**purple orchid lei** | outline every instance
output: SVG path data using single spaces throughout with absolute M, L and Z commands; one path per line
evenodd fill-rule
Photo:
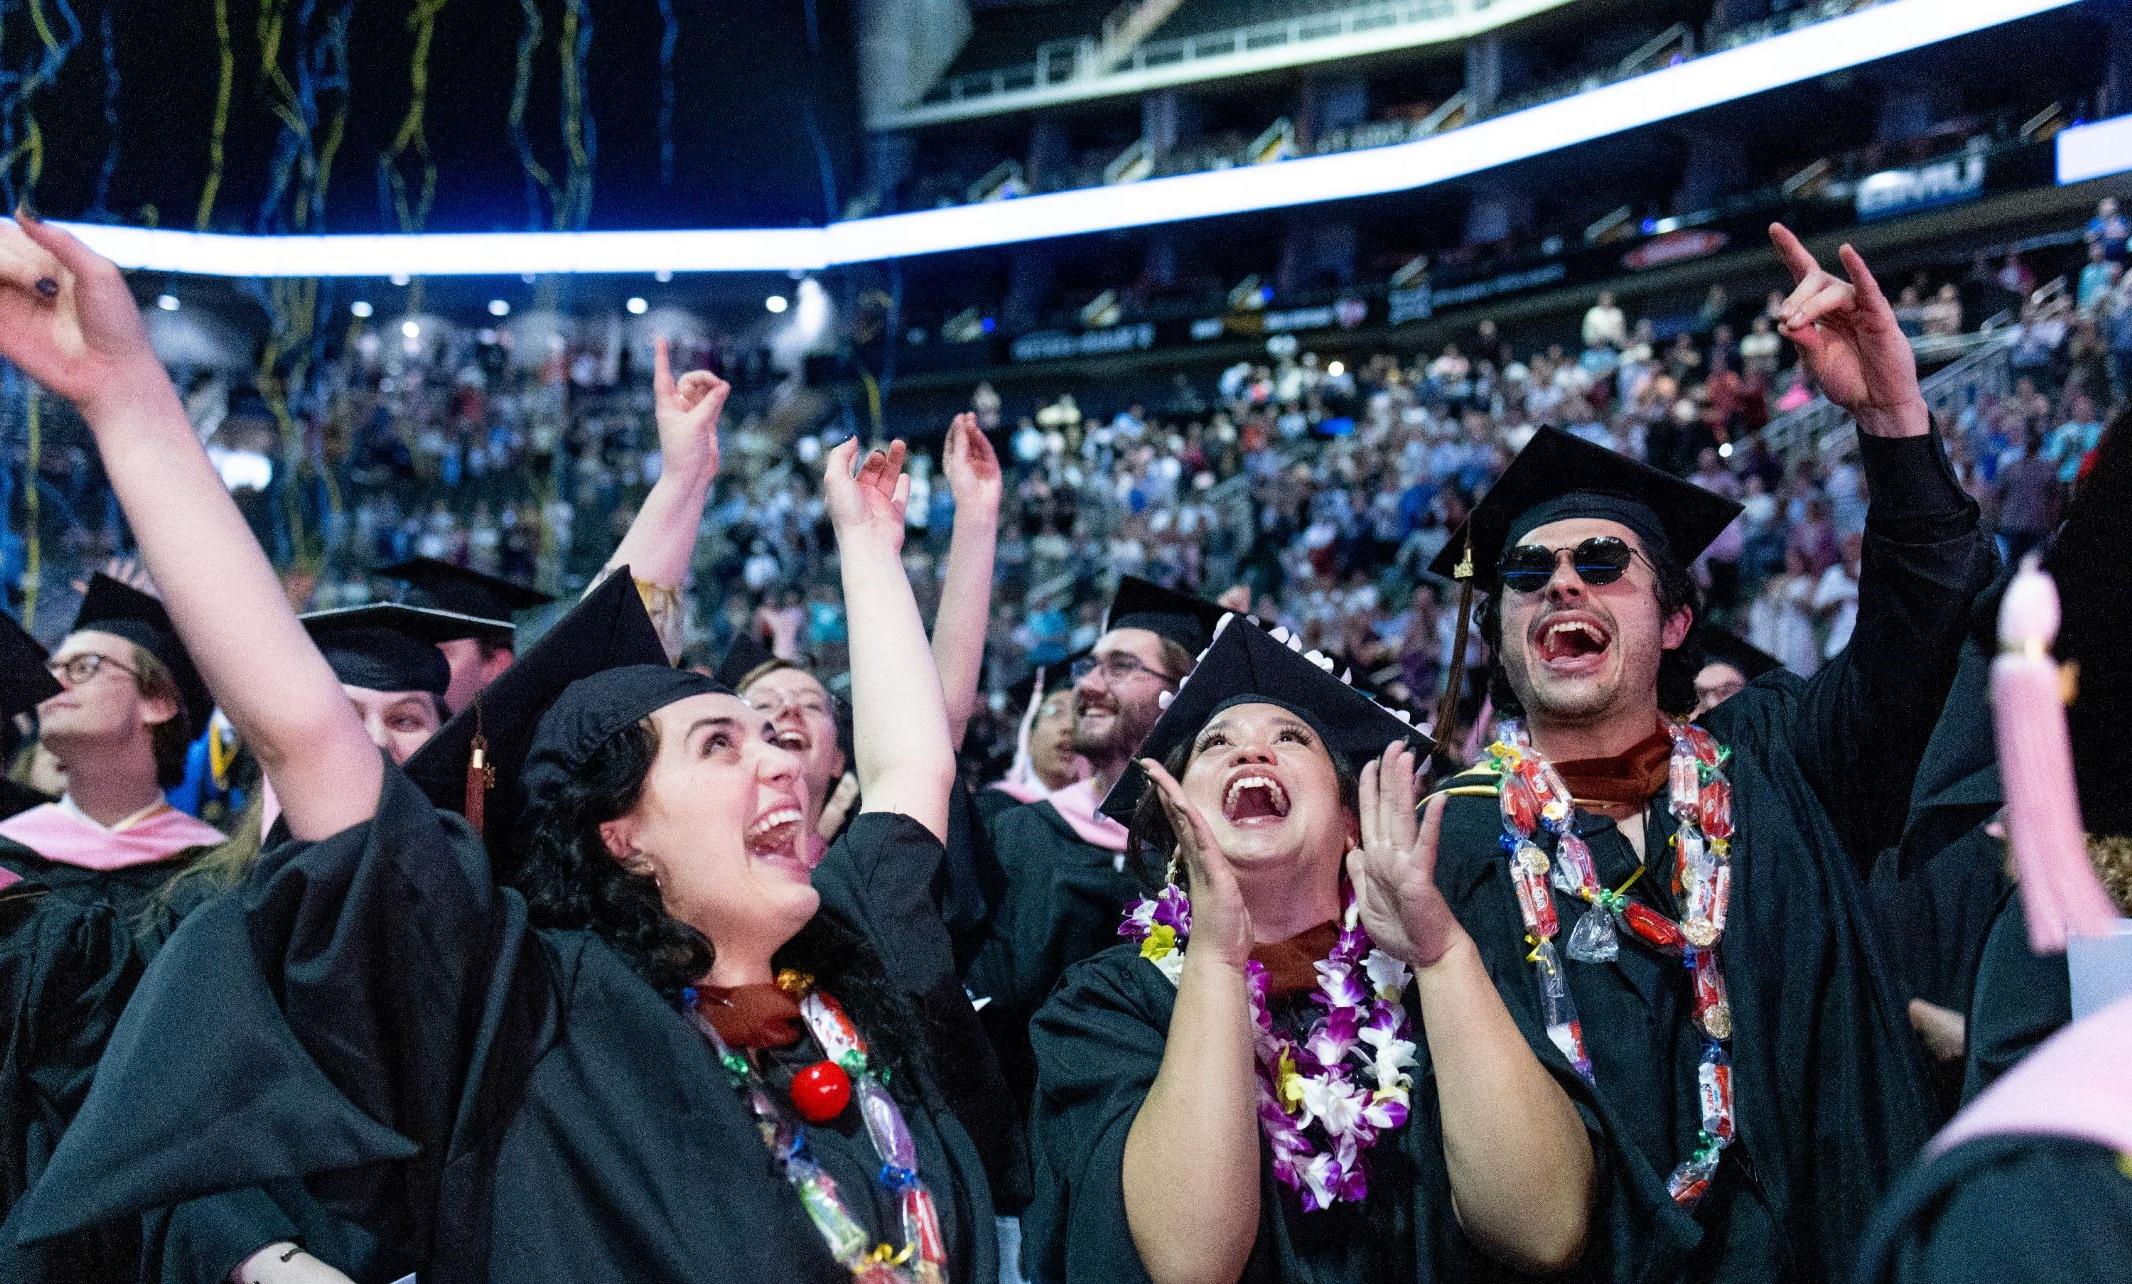
M 1254 959 L 1247 967 L 1254 1031 L 1259 1124 L 1270 1148 L 1275 1177 L 1298 1193 L 1303 1212 L 1317 1211 L 1342 1202 L 1361 1202 L 1368 1192 L 1366 1154 L 1386 1132 L 1399 1128 L 1408 1117 L 1415 1047 L 1402 997 L 1411 977 L 1405 964 L 1373 947 L 1362 927 L 1352 890 L 1345 891 L 1341 931 L 1329 956 L 1315 964 L 1318 982 L 1312 1001 L 1320 1010 L 1300 1040 L 1278 1030 L 1271 1016 L 1266 969 Z M 1190 904 L 1183 890 L 1173 884 L 1129 909 L 1119 935 L 1140 943 L 1142 956 L 1176 982 L 1190 930 Z

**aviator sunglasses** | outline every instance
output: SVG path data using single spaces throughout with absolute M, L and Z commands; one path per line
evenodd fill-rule
M 1612 536 L 1594 536 L 1571 547 L 1558 548 L 1535 544 L 1521 544 L 1510 549 L 1499 562 L 1498 573 L 1501 583 L 1520 592 L 1531 593 L 1543 589 L 1553 576 L 1563 553 L 1570 554 L 1572 567 L 1583 582 L 1594 587 L 1610 584 L 1620 579 L 1632 561 L 1641 555 L 1625 540 Z

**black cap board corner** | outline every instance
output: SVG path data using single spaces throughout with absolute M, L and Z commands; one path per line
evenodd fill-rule
M 1217 709 L 1242 697 L 1265 696 L 1268 701 L 1296 708 L 1319 727 L 1329 751 L 1354 771 L 1398 740 L 1406 740 L 1424 760 L 1433 743 L 1407 719 L 1387 709 L 1344 681 L 1327 657 L 1303 652 L 1292 635 L 1282 641 L 1242 616 L 1230 619 L 1200 662 L 1175 693 L 1126 770 L 1102 802 L 1102 812 L 1129 825 L 1148 783 L 1136 759 L 1146 756 L 1160 762 L 1199 733 Z
M 391 602 L 384 602 L 310 612 L 298 617 L 315 639 L 353 630 L 387 630 L 433 645 L 456 640 L 473 639 L 509 642 L 511 628 L 493 619 L 446 610 Z
M 736 692 L 741 691 L 752 680 L 780 667 L 796 667 L 776 655 L 750 632 L 744 631 L 737 636 L 716 667 L 712 676 L 714 680 Z
M 1706 626 L 1702 631 L 1702 641 L 1705 663 L 1723 663 L 1735 669 L 1749 682 L 1783 666 L 1777 658 L 1754 646 L 1736 633 L 1718 626 Z
M 376 569 L 380 577 L 398 580 L 410 586 L 405 600 L 411 605 L 431 607 L 509 624 L 516 612 L 529 610 L 555 602 L 554 596 L 506 579 L 430 557 L 417 557 Z
M 0 717 L 10 717 L 33 710 L 44 701 L 60 693 L 64 689 L 46 668 L 49 657 L 45 649 L 12 615 L 0 611 Z
M 1104 631 L 1122 628 L 1140 628 L 1177 643 L 1195 656 L 1208 648 L 1228 609 L 1202 598 L 1172 590 L 1142 578 L 1122 576 L 1104 621 Z
M 99 572 L 92 576 L 69 632 L 96 630 L 126 638 L 155 656 L 171 674 L 194 735 L 205 729 L 215 702 L 188 655 L 162 602 L 154 596 Z
M 1663 533 L 1674 557 L 1684 566 L 1695 559 L 1743 511 L 1738 503 L 1619 453 L 1548 425 L 1537 431 L 1430 564 L 1431 572 L 1447 579 L 1475 581 L 1483 591 L 1492 588 L 1507 536 L 1520 517 L 1542 504 L 1576 495 L 1602 496 L 1643 505 Z
M 572 682 L 611 669 L 635 664 L 668 665 L 664 648 L 628 573 L 612 574 L 566 614 L 467 707 L 452 717 L 405 765 L 405 772 L 437 807 L 457 813 L 465 810 L 468 770 L 476 737 L 483 738 L 494 783 L 485 803 L 484 835 L 492 852 L 502 857 L 516 818 L 527 802 L 519 779 L 540 718 Z

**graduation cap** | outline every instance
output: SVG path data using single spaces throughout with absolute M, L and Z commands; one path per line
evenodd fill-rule
M 1542 426 L 1494 484 L 1429 567 L 1433 573 L 1447 578 L 1476 581 L 1484 591 L 1495 587 L 1497 564 L 1507 547 L 1538 526 L 1567 518 L 1590 517 L 1617 521 L 1633 530 L 1651 552 L 1669 551 L 1683 566 L 1694 560 L 1742 512 L 1742 505 L 1694 484 L 1550 426 Z
M 1317 729 L 1329 752 L 1355 771 L 1396 741 L 1405 740 L 1424 758 L 1432 743 L 1407 721 L 1373 701 L 1349 684 L 1326 656 L 1300 651 L 1300 643 L 1284 632 L 1279 639 L 1243 617 L 1231 617 L 1220 629 L 1217 639 L 1171 699 L 1125 772 L 1103 801 L 1102 811 L 1128 826 L 1149 783 L 1136 759 L 1146 757 L 1162 762 L 1181 745 L 1189 743 L 1220 710 L 1239 703 L 1273 703 L 1289 709 Z
M 1775 657 L 1751 644 L 1732 631 L 1714 626 L 1707 626 L 1701 631 L 1705 663 L 1722 663 L 1735 669 L 1749 682 L 1783 666 Z
M 450 670 L 437 644 L 460 639 L 493 637 L 499 627 L 494 621 L 393 603 L 384 603 L 309 613 L 299 617 L 338 679 L 344 684 L 380 691 L 428 691 L 441 702 L 449 686 Z
M 1180 645 L 1195 656 L 1209 646 L 1223 617 L 1230 613 L 1218 604 L 1169 589 L 1135 576 L 1122 576 L 1103 625 L 1105 631 L 1123 628 L 1145 629 Z
M 1047 665 L 1038 666 L 1006 688 L 1005 693 L 1008 709 L 1026 709 L 1041 697 L 1069 688 L 1073 685 L 1072 667 L 1081 660 L 1089 657 L 1092 652 L 1081 650 Z
M 11 616 L 0 612 L 0 718 L 9 718 L 33 710 L 45 700 L 59 694 L 64 689 L 45 667 L 49 657 L 44 647 Z
M 1551 426 L 1541 426 L 1430 564 L 1431 573 L 1462 582 L 1456 637 L 1464 637 L 1471 620 L 1473 591 L 1492 592 L 1497 583 L 1499 562 L 1509 547 L 1540 526 L 1574 517 L 1612 520 L 1632 530 L 1650 556 L 1668 555 L 1684 567 L 1702 553 L 1742 511 L 1740 503 Z M 1465 647 L 1456 647 L 1435 726 L 1440 730 L 1452 727 L 1464 675 Z
M 779 668 L 798 667 L 776 655 L 750 632 L 741 632 L 714 670 L 713 679 L 736 692 L 742 691 L 751 681 Z
M 429 557 L 418 557 L 377 569 L 377 575 L 405 582 L 410 588 L 404 599 L 411 605 L 434 608 L 508 624 L 517 612 L 536 608 L 556 601 L 552 595 L 491 575 Z M 499 645 L 511 645 L 510 629 L 505 629 Z
M 191 731 L 196 734 L 205 727 L 215 702 L 186 652 L 160 599 L 99 572 L 93 575 L 69 632 L 93 630 L 125 638 L 155 657 L 172 676 Z
M 612 670 L 653 665 L 708 685 L 702 676 L 669 668 L 663 645 L 627 572 L 619 572 L 606 578 L 470 704 L 451 718 L 404 766 L 405 772 L 437 807 L 465 815 L 485 836 L 500 860 L 527 797 L 525 765 L 543 716 L 574 682 Z

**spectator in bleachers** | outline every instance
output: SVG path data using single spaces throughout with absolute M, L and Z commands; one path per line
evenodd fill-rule
M 1616 303 L 1613 292 L 1602 291 L 1593 305 L 1585 314 L 1582 324 L 1583 343 L 1587 349 L 1606 345 L 1619 350 L 1628 347 L 1628 331 L 1625 315 Z

